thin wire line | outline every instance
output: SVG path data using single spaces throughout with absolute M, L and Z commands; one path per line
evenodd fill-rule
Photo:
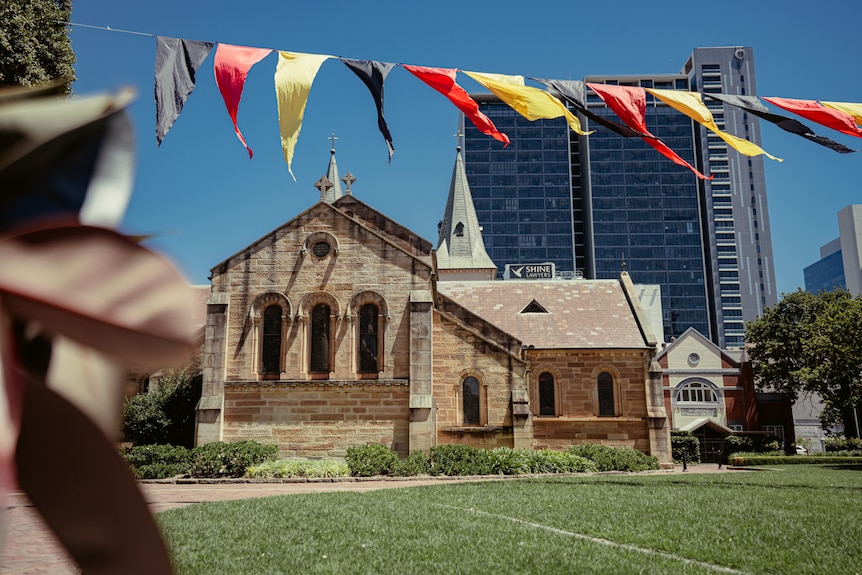
M 128 30 L 112 28 L 108 26 L 98 26 L 68 22 L 57 22 L 69 26 L 73 26 L 116 32 L 143 36 L 154 37 L 157 35 L 150 33 L 146 33 Z

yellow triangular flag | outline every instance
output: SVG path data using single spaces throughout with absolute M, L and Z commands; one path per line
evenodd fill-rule
M 324 61 L 332 57 L 328 55 L 308 54 L 279 51 L 277 68 L 274 76 L 282 147 L 290 175 L 296 180 L 291 167 L 295 146 L 300 132 L 308 95 L 317 72 Z
M 577 133 L 583 135 L 588 135 L 592 133 L 583 131 L 577 117 L 569 111 L 561 101 L 546 91 L 525 85 L 523 76 L 518 76 L 472 72 L 462 71 L 483 86 L 520 114 L 531 121 L 539 119 L 549 119 L 564 116 L 570 128 Z
M 673 108 L 701 124 L 715 133 L 729 145 L 743 155 L 750 156 L 764 155 L 776 161 L 783 162 L 783 159 L 772 156 L 754 143 L 723 131 L 718 128 L 710 111 L 703 103 L 701 93 L 674 90 L 645 88 L 645 90 Z

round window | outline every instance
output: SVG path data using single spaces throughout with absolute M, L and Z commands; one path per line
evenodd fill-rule
M 331 249 L 329 243 L 322 241 L 317 241 L 312 247 L 312 251 L 313 255 L 319 258 L 323 258 L 329 254 Z
M 699 364 L 700 359 L 699 355 L 696 353 L 691 353 L 688 357 L 688 361 L 691 366 L 695 366 Z

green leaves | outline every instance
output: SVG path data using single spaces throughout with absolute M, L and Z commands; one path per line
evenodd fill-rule
M 845 290 L 836 290 L 814 294 L 801 290 L 785 295 L 777 305 L 766 310 L 760 318 L 747 324 L 746 339 L 752 346 L 748 349 L 759 388 L 787 393 L 794 399 L 801 394 L 818 393 L 832 409 L 825 412 L 829 423 L 841 420 L 845 425 L 845 432 L 855 434 L 855 425 L 851 425 L 853 410 L 858 404 L 862 393 L 862 339 L 859 335 L 862 324 L 862 297 L 853 297 Z

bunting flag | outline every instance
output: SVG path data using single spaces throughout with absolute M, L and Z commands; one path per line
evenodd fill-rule
M 367 60 L 362 60 L 339 58 L 345 65 L 358 76 L 361 81 L 368 87 L 376 106 L 378 118 L 378 127 L 387 144 L 389 160 L 391 162 L 394 151 L 391 135 L 384 117 L 384 82 L 389 73 L 396 64 Z
M 845 134 L 862 138 L 862 129 L 856 126 L 854 118 L 850 115 L 836 109 L 825 107 L 816 101 L 808 100 L 790 99 L 774 97 L 762 97 L 762 99 L 779 107 L 820 124 Z
M 246 142 L 237 124 L 237 114 L 245 83 L 251 67 L 270 54 L 274 50 L 222 44 L 218 44 L 214 60 L 214 71 L 216 83 L 223 98 L 229 115 L 232 121 L 236 135 L 249 154 L 249 159 L 253 158 L 253 152 Z
M 558 80 L 552 79 L 530 78 L 530 79 L 540 83 L 557 93 L 557 96 L 561 98 L 572 107 L 591 120 L 623 137 L 640 137 L 639 133 L 624 125 L 602 117 L 590 111 L 586 104 L 586 86 L 584 82 L 576 80 Z
M 282 147 L 290 175 L 296 181 L 295 176 L 292 171 L 292 160 L 296 143 L 300 132 L 305 109 L 309 93 L 315 77 L 322 63 L 333 56 L 279 51 L 277 68 L 274 76 Z
M 793 118 L 770 113 L 767 107 L 763 105 L 757 97 L 751 96 L 741 96 L 708 93 L 704 95 L 711 99 L 725 103 L 739 108 L 760 118 L 772 123 L 783 130 L 803 137 L 813 142 L 843 154 L 856 152 L 856 151 L 826 137 L 818 136 L 806 125 Z
M 483 86 L 524 117 L 531 121 L 539 119 L 549 119 L 564 116 L 570 128 L 580 135 L 588 135 L 592 132 L 583 132 L 578 118 L 567 109 L 563 103 L 548 92 L 525 85 L 523 76 L 481 73 L 462 71 L 467 75 Z
M 856 124 L 862 126 L 862 103 L 831 102 L 824 101 L 820 101 L 820 103 L 827 107 L 834 109 L 849 115 L 853 118 Z
M 730 146 L 742 154 L 748 156 L 764 155 L 773 160 L 783 162 L 783 160 L 767 153 L 754 143 L 723 131 L 718 128 L 711 113 L 702 101 L 701 95 L 695 92 L 661 89 L 644 88 L 646 91 L 676 110 L 691 118 L 716 134 Z
M 637 131 L 644 141 L 663 155 L 678 165 L 685 167 L 695 173 L 699 179 L 712 180 L 713 176 L 707 177 L 698 171 L 664 143 L 649 132 L 645 123 L 646 93 L 644 88 L 587 83 L 586 85 L 602 99 L 610 109 L 616 113 L 628 126 Z
M 157 142 L 160 145 L 180 113 L 186 100 L 194 89 L 196 71 L 207 57 L 214 45 L 213 43 L 158 36 L 157 43 L 155 73 L 156 131 Z
M 456 81 L 456 69 L 424 67 L 402 64 L 404 68 L 429 86 L 447 97 L 476 127 L 482 133 L 490 136 L 508 146 L 510 142 L 507 135 L 499 131 L 490 119 L 480 111 L 478 105 Z

